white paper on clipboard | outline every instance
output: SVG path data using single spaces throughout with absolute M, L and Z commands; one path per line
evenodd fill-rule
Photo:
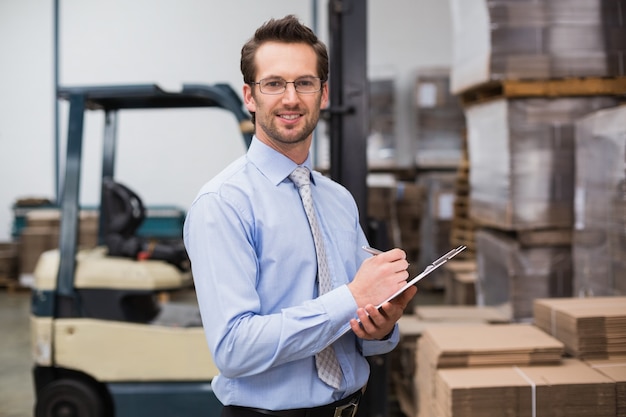
M 401 294 L 406 290 L 431 273 L 452 258 L 467 248 L 462 244 L 461 246 L 451 250 L 433 262 L 425 268 L 423 272 L 407 282 L 400 290 L 390 296 L 378 305 L 377 308 L 380 309 L 383 304 L 392 300 Z M 350 325 L 348 324 L 338 332 L 338 333 L 329 343 L 329 345 L 333 343 L 346 333 L 351 329 Z M 357 321 L 361 321 L 357 319 Z

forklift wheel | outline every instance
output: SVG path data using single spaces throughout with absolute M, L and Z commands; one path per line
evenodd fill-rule
M 104 417 L 105 413 L 104 403 L 97 390 L 89 384 L 76 379 L 61 379 L 53 382 L 44 387 L 38 395 L 35 411 L 35 417 Z

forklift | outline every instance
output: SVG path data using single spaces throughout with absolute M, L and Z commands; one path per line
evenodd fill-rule
M 135 109 L 214 108 L 230 111 L 239 122 L 240 132 L 247 148 L 252 140 L 253 126 L 240 98 L 228 84 L 184 85 L 180 91 L 168 92 L 154 84 L 58 88 L 58 98 L 69 101 L 69 119 L 64 182 L 59 201 L 61 220 L 59 247 L 41 255 L 34 272 L 31 307 L 31 333 L 34 362 L 33 375 L 36 397 L 34 417 L 170 417 L 219 416 L 222 406 L 212 392 L 210 381 L 219 373 L 211 358 L 202 327 L 197 304 L 168 301 L 164 294 L 193 289 L 192 277 L 182 240 L 155 241 L 136 234 L 147 214 L 141 198 L 131 189 L 115 180 L 115 158 L 118 111 Z M 79 220 L 79 198 L 84 116 L 87 111 L 102 111 L 105 117 L 102 161 L 101 196 L 99 206 L 98 247 L 81 249 L 78 244 Z

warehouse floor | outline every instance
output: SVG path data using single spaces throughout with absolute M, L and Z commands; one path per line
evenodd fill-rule
M 32 362 L 31 357 L 29 324 L 30 296 L 30 291 L 8 291 L 0 288 L 0 340 L 0 417 L 33 417 L 32 409 L 34 402 L 34 395 L 31 374 Z

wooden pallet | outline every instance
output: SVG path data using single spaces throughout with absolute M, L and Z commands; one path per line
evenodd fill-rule
M 458 259 L 467 260 L 471 260 L 475 258 L 475 246 L 474 237 L 475 223 L 470 217 L 470 191 L 469 176 L 470 166 L 466 138 L 465 138 L 462 151 L 462 158 L 457 171 L 455 183 L 455 199 L 453 207 L 453 215 L 451 223 L 450 238 L 450 242 L 453 247 L 464 245 L 468 248 L 456 256 Z
M 600 95 L 619 96 L 626 96 L 626 77 L 604 78 L 596 78 L 586 77 L 584 78 L 572 78 L 541 80 L 513 80 L 491 81 L 469 89 L 459 94 L 460 101 L 465 106 L 499 98 L 563 97 L 580 96 L 596 96 Z

